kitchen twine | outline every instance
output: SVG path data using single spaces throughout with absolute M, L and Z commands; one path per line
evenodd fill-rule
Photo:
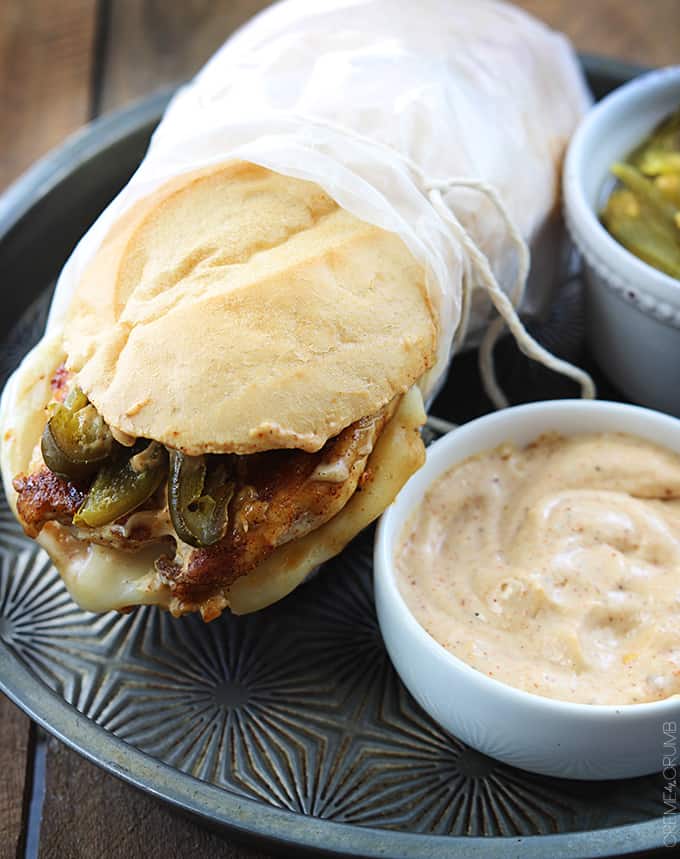
M 306 123 L 327 128 L 368 146 L 380 149 L 400 159 L 420 180 L 423 190 L 436 212 L 448 226 L 468 255 L 465 261 L 462 282 L 461 316 L 453 341 L 454 348 L 462 343 L 466 334 L 470 316 L 471 296 L 475 283 L 485 290 L 499 316 L 489 324 L 479 348 L 479 369 L 483 387 L 496 408 L 501 410 L 510 404 L 497 381 L 493 356 L 494 347 L 505 325 L 509 329 L 521 351 L 530 358 L 550 369 L 574 380 L 581 386 L 581 397 L 591 399 L 596 396 L 595 384 L 589 374 L 571 363 L 555 356 L 536 341 L 525 328 L 517 312 L 525 291 L 530 265 L 530 251 L 495 188 L 484 181 L 460 177 L 431 179 L 411 157 L 388 145 L 332 121 L 293 112 L 294 118 Z M 456 188 L 464 188 L 477 191 L 489 200 L 501 217 L 517 255 L 517 274 L 508 295 L 502 290 L 493 272 L 488 258 L 461 223 L 445 199 L 445 195 Z

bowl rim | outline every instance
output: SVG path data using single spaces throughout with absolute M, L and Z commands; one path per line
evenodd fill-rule
M 426 461 L 418 472 L 412 477 L 380 519 L 376 532 L 374 548 L 374 574 L 376 581 L 380 577 L 386 596 L 396 607 L 409 634 L 454 672 L 473 682 L 487 695 L 505 697 L 510 703 L 543 711 L 546 715 L 602 721 L 607 719 L 630 720 L 641 718 L 661 718 L 666 714 L 677 717 L 680 706 L 680 692 L 657 701 L 619 704 L 588 704 L 547 697 L 514 686 L 485 674 L 452 653 L 424 629 L 408 606 L 397 584 L 394 557 L 395 544 L 406 522 L 434 481 L 451 467 L 468 457 L 456 457 L 455 452 L 461 440 L 474 434 L 480 427 L 497 424 L 499 430 L 518 416 L 555 410 L 589 415 L 606 412 L 625 416 L 636 415 L 645 420 L 667 423 L 680 436 L 680 420 L 664 413 L 640 406 L 604 400 L 559 399 L 542 401 L 511 407 L 484 415 L 462 425 L 443 436 L 429 446 L 426 453 Z M 536 436 L 548 430 L 538 427 Z M 599 432 L 594 426 L 583 431 Z M 497 445 L 506 440 L 499 436 Z
M 567 148 L 563 170 L 563 201 L 567 225 L 574 241 L 580 246 L 585 244 L 585 252 L 595 257 L 598 264 L 625 279 L 644 278 L 644 285 L 636 284 L 636 291 L 650 292 L 655 289 L 666 293 L 665 297 L 680 299 L 680 279 L 671 276 L 640 259 L 627 249 L 608 232 L 587 200 L 583 186 L 581 165 L 588 156 L 598 131 L 610 113 L 623 110 L 626 105 L 630 111 L 651 92 L 677 85 L 680 104 L 680 63 L 649 71 L 616 88 L 590 109 L 580 123 Z

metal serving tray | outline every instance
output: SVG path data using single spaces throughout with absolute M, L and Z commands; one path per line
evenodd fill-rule
M 573 857 L 613 855 L 657 848 L 663 844 L 661 777 L 602 783 L 560 781 L 511 769 L 466 747 L 434 724 L 405 691 L 388 660 L 375 618 L 371 578 L 372 531 L 362 535 L 314 580 L 277 605 L 252 617 L 226 617 L 205 626 L 195 616 L 178 621 L 150 608 L 127 615 L 81 612 L 69 597 L 44 552 L 23 536 L 2 499 L 0 506 L 0 687 L 39 724 L 89 759 L 128 782 L 265 847 L 343 855 L 419 857 Z M 170 95 L 165 92 L 95 122 L 36 165 L 0 198 L 0 288 L 2 292 L 0 384 L 41 333 L 54 280 L 77 239 L 134 171 Z M 473 354 L 455 359 L 451 377 L 433 410 L 443 417 L 462 422 L 488 409 L 477 378 Z M 581 359 L 581 300 L 577 281 L 566 284 L 550 318 L 535 322 L 536 333 L 565 354 Z M 529 366 L 509 342 L 500 345 L 504 381 L 518 400 L 570 394 L 557 377 Z M 639 71 L 595 57 L 583 59 L 593 89 L 598 97 Z

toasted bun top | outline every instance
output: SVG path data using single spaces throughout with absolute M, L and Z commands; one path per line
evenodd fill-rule
M 375 411 L 414 383 L 435 361 L 436 327 L 424 284 L 424 271 L 397 236 L 356 219 L 314 184 L 284 176 L 240 161 L 178 178 L 131 209 L 109 234 L 76 290 L 64 331 L 69 367 L 77 372 L 80 385 L 110 425 L 130 435 L 151 438 L 193 454 L 208 452 L 250 453 L 284 446 L 314 451 L 349 424 Z

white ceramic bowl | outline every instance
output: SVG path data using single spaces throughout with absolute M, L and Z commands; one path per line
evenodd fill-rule
M 571 141 L 566 157 L 563 180 L 565 218 L 569 232 L 584 258 L 586 276 L 587 334 L 590 347 L 598 363 L 611 380 L 634 401 L 680 416 L 680 282 L 642 262 L 616 241 L 599 222 L 598 215 L 614 182 L 609 170 L 613 163 L 626 157 L 649 133 L 661 119 L 680 106 L 680 65 L 642 75 L 613 92 L 589 112 Z
M 479 751 L 523 769 L 554 776 L 587 779 L 628 778 L 664 769 L 664 723 L 680 721 L 680 695 L 657 702 L 617 706 L 576 704 L 543 697 L 508 686 L 477 671 L 447 651 L 420 626 L 402 598 L 395 579 L 393 553 L 406 519 L 418 504 L 431 482 L 455 463 L 508 440 L 523 446 L 545 431 L 558 430 L 568 435 L 586 431 L 626 431 L 680 452 L 680 420 L 639 407 L 599 401 L 570 400 L 542 402 L 504 410 L 463 425 L 429 447 L 425 466 L 414 475 L 382 518 L 377 531 L 375 549 L 375 596 L 379 622 L 389 655 L 403 682 L 422 707 L 445 729 Z

